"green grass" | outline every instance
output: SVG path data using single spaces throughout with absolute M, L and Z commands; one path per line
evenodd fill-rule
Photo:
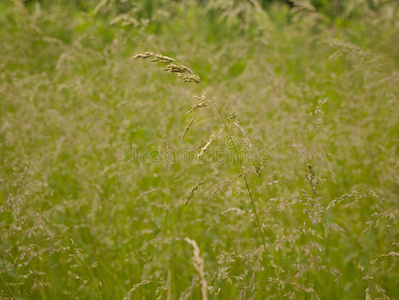
M 100 8 L 88 1 L 85 12 L 72 4 L 41 4 L 0 1 L 0 297 L 8 299 L 204 299 L 201 276 L 207 281 L 207 299 L 365 299 L 399 297 L 398 237 L 399 155 L 399 80 L 398 7 L 395 1 L 381 1 L 375 9 L 360 1 L 353 0 L 339 17 L 333 18 L 304 9 L 296 11 L 274 3 L 263 10 L 252 1 L 224 2 L 230 5 L 161 1 L 149 9 L 145 0 L 132 10 L 113 3 Z M 226 150 L 221 119 L 212 107 L 201 109 L 184 140 L 180 139 L 192 116 L 185 114 L 203 92 L 199 85 L 184 83 L 176 77 L 161 71 L 156 64 L 132 59 L 133 54 L 151 51 L 175 58 L 201 77 L 202 82 L 215 100 L 225 121 L 235 112 L 245 134 L 237 127 L 232 130 L 238 149 L 248 150 L 248 138 L 254 149 L 268 151 L 261 178 L 252 172 L 246 174 L 265 237 L 263 241 L 238 163 L 217 163 L 210 153 Z M 212 134 L 218 135 L 207 150 L 211 160 L 203 164 L 183 162 L 172 164 L 154 164 L 147 158 L 141 163 L 124 161 L 131 149 L 166 152 L 197 151 L 196 147 L 209 140 Z M 188 203 L 184 206 L 189 190 L 204 180 Z M 196 257 L 187 239 L 195 241 L 200 251 Z M 127 11 L 124 23 L 115 19 L 122 11 Z M 205 274 L 199 274 L 201 261 Z M 243 165 L 250 172 L 253 164 Z

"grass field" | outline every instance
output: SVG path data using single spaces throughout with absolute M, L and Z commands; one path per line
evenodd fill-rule
M 293 1 L 293 7 L 276 2 L 263 5 L 254 1 L 53 1 L 29 2 L 0 0 L 0 299 L 395 299 L 399 298 L 399 7 L 396 1 L 343 1 L 339 13 L 333 14 L 306 1 Z M 162 69 L 175 65 L 174 61 L 156 62 L 132 57 L 151 51 L 177 60 L 178 73 L 170 74 Z M 201 81 L 186 83 L 177 76 L 193 76 L 179 64 L 188 67 Z

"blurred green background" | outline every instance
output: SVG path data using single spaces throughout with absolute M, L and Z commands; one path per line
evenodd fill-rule
M 0 0 L 0 297 L 6 299 L 390 299 L 399 297 L 398 239 L 399 151 L 399 42 L 399 6 L 395 0 L 297 1 L 218 0 L 214 1 L 147 1 L 15 1 Z M 247 162 L 244 166 L 265 237 L 259 230 L 238 164 L 219 164 L 213 158 L 202 164 L 183 162 L 174 164 L 126 161 L 126 154 L 133 149 L 158 152 L 160 157 L 170 151 L 196 150 L 214 134 L 222 136 L 211 143 L 209 151 L 226 149 L 221 121 L 212 107 L 200 110 L 184 141 L 180 139 L 192 117 L 184 114 L 196 103 L 194 97 L 204 93 L 199 85 L 185 83 L 151 63 L 132 59 L 133 54 L 151 51 L 173 57 L 199 75 L 220 109 L 224 120 L 235 112 L 239 121 L 233 132 L 240 150 L 265 150 L 269 154 L 266 161 Z M 190 189 L 203 180 L 188 204 L 184 206 Z M 195 254 L 187 237 L 198 244 L 199 253 Z

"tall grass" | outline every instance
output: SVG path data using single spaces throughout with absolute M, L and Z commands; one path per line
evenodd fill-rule
M 398 87 L 397 3 L 390 1 L 374 2 L 375 8 L 361 1 L 351 1 L 334 20 L 303 1 L 296 1 L 293 8 L 276 4 L 265 10 L 255 2 L 215 2 L 204 6 L 196 2 L 164 2 L 148 15 L 141 6 L 123 9 L 112 1 L 93 4 L 85 11 L 46 2 L 28 4 L 0 2 L 0 229 L 0 294 L 2 298 L 45 299 L 279 299 L 330 299 L 399 298 L 398 237 Z M 148 49 L 174 59 L 162 67 L 189 77 L 190 85 L 146 63 L 131 59 L 132 53 L 141 53 Z M 261 161 L 237 161 L 220 163 L 213 153 L 238 154 L 248 151 L 267 153 Z M 186 160 L 175 162 L 166 159 L 170 153 L 184 153 L 194 150 L 196 163 Z M 132 159 L 135 150 L 153 154 L 139 162 Z M 184 63 L 191 72 L 185 72 L 177 61 Z

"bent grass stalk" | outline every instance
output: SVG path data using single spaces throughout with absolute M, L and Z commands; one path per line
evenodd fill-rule
M 232 138 L 232 128 L 229 129 L 223 117 L 219 108 L 213 98 L 205 87 L 201 81 L 199 76 L 194 74 L 189 68 L 181 64 L 174 59 L 163 55 L 150 52 L 144 52 L 146 53 L 133 55 L 133 59 L 144 59 L 151 58 L 151 62 L 155 62 L 167 64 L 162 70 L 169 73 L 175 73 L 186 83 L 194 82 L 200 85 L 206 96 L 196 97 L 197 99 L 201 101 L 210 102 L 215 109 L 222 123 L 228 138 Z M 240 173 L 242 175 L 249 198 L 253 209 L 257 226 L 261 234 L 265 253 L 267 248 L 266 238 L 255 203 L 246 175 L 241 158 L 236 147 L 235 143 L 233 143 L 233 149 L 239 163 Z M 272 244 L 271 248 L 273 258 L 276 264 L 276 273 L 278 284 L 280 286 L 280 275 L 278 258 L 273 245 Z M 195 117 L 194 116 L 186 127 L 182 139 L 185 137 L 194 121 Z M 191 110 L 186 113 L 186 114 L 190 113 L 199 108 L 205 107 L 205 105 L 198 104 L 200 105 L 194 105 Z M 206 146 L 202 148 L 199 156 L 205 152 L 204 148 L 208 147 L 213 138 L 213 136 L 206 145 Z M 202 181 L 201 183 L 196 185 L 189 193 L 192 197 L 193 190 L 203 183 Z M 281 300 L 281 292 L 280 288 L 277 288 L 279 297 Z M 187 198 L 185 203 L 187 206 L 190 197 Z M 272 233 L 273 243 L 275 239 L 274 233 Z M 268 263 L 270 268 L 270 261 Z M 210 99 L 207 101 L 206 98 Z
M 205 280 L 204 262 L 203 258 L 200 255 L 200 250 L 195 240 L 189 239 L 191 238 L 186 237 L 184 240 L 188 243 L 193 247 L 193 261 L 195 269 L 197 270 L 200 276 L 201 288 L 202 298 L 203 300 L 207 300 L 208 299 L 207 294 L 208 285 L 206 279 Z

